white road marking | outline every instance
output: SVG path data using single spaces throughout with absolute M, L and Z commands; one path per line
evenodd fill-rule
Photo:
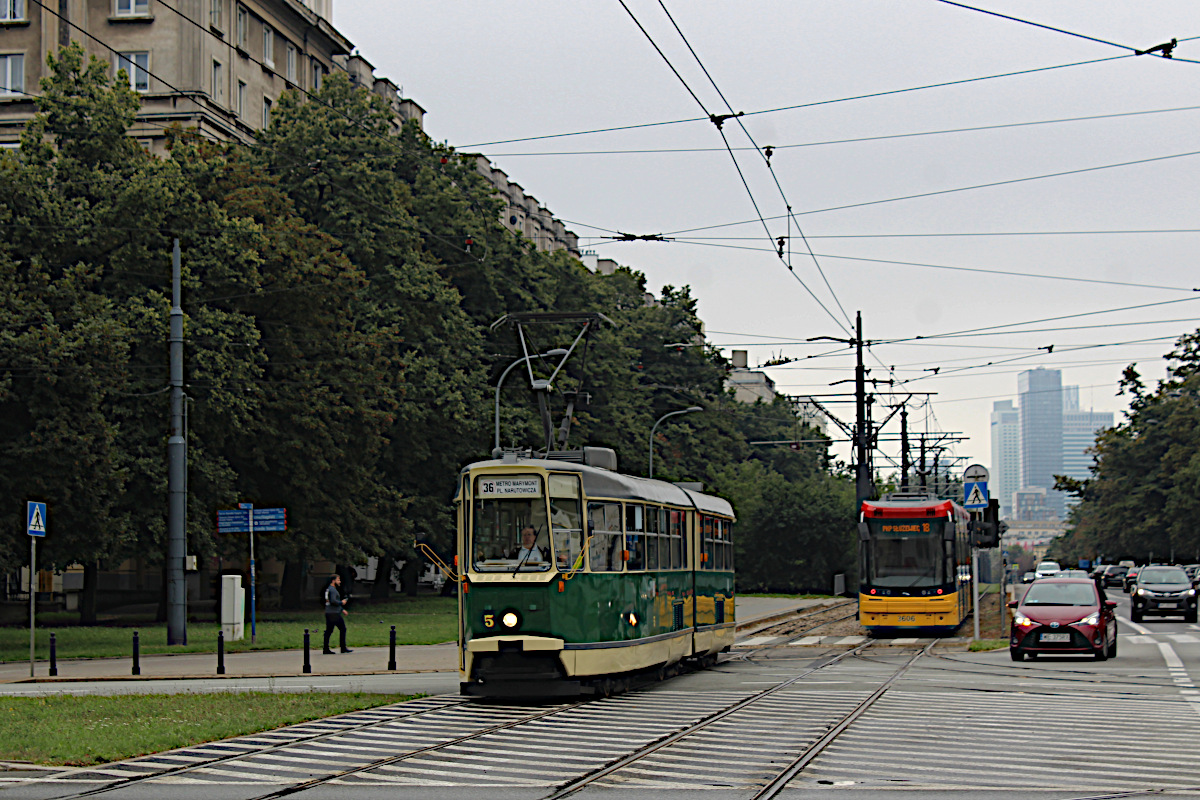
M 1191 634 L 1186 634 L 1170 633 L 1166 636 L 1175 641 L 1181 643 L 1195 643 L 1200 641 L 1197 637 Z
M 1155 644 L 1156 642 L 1152 637 L 1141 635 L 1127 635 L 1123 637 L 1125 641 L 1131 644 Z
M 856 645 L 865 642 L 867 637 L 863 636 L 848 636 L 830 643 L 840 645 L 849 645 L 853 644 Z
M 780 640 L 783 637 L 769 636 L 758 636 L 736 643 L 736 647 L 751 647 L 764 645 L 774 643 Z
M 1123 617 L 1118 617 L 1118 620 L 1123 624 L 1128 626 L 1139 633 L 1144 634 L 1153 634 L 1152 630 Z
M 807 646 L 819 644 L 822 638 L 819 636 L 805 636 L 793 642 L 790 642 L 788 646 Z

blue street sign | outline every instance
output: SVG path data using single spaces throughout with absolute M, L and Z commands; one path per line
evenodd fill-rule
M 967 509 L 986 509 L 988 506 L 988 486 L 986 481 L 978 482 L 964 482 L 964 500 L 963 507 Z
M 218 532 L 222 534 L 239 533 L 250 533 L 252 521 L 254 533 L 286 532 L 286 508 L 264 509 L 244 509 L 222 510 L 217 511 Z
M 45 503 L 29 501 L 27 504 L 27 529 L 28 535 L 36 537 L 46 537 L 47 512 Z

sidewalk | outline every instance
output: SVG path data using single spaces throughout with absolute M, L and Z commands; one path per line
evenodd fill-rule
M 59 659 L 57 677 L 48 677 L 49 662 L 37 661 L 35 678 L 30 679 L 28 662 L 0 663 L 0 683 L 61 682 L 92 680 L 145 680 L 202 678 L 303 677 L 303 650 L 289 650 L 244 652 L 225 655 L 225 676 L 217 676 L 217 659 L 215 653 L 146 655 L 140 657 L 140 675 L 132 676 L 132 659 L 128 657 L 85 659 Z M 319 648 L 310 651 L 311 676 L 388 674 L 389 647 L 360 647 L 347 654 L 323 655 Z M 841 598 L 809 600 L 774 598 L 738 597 L 735 602 L 739 634 L 749 634 L 775 620 L 806 609 L 837 601 Z M 457 645 L 450 642 L 436 645 L 409 645 L 396 647 L 396 673 L 454 672 L 457 668 Z

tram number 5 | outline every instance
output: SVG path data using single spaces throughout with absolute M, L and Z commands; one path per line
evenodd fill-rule
M 483 616 L 483 624 L 485 628 L 489 629 L 494 628 L 495 624 L 495 615 L 492 613 L 485 613 Z

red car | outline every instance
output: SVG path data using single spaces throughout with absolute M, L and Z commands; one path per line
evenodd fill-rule
M 1109 599 L 1093 580 L 1069 578 L 1047 578 L 1033 582 L 1019 602 L 1009 602 L 1009 607 L 1014 609 L 1010 640 L 1010 655 L 1013 661 L 1022 661 L 1026 656 L 1072 654 L 1092 655 L 1096 660 L 1104 660 L 1117 654 L 1116 602 Z

